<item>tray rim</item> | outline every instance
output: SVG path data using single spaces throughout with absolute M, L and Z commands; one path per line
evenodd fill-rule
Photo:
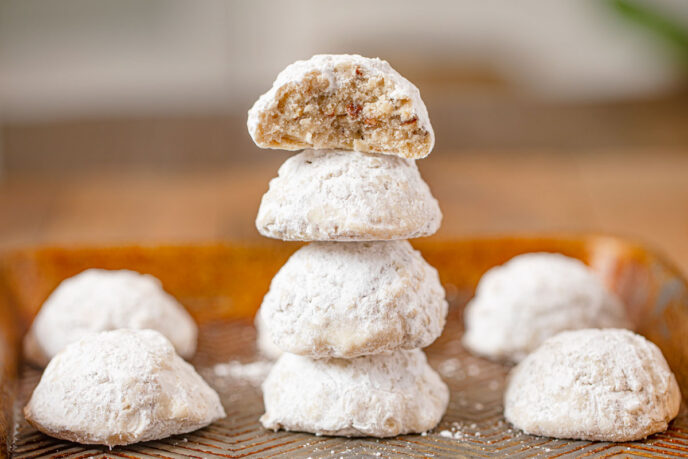
M 616 243 L 631 249 L 640 250 L 660 261 L 684 280 L 688 279 L 688 273 L 684 273 L 665 250 L 641 237 L 602 231 L 549 231 L 545 232 L 531 231 L 517 232 L 499 232 L 469 233 L 451 236 L 437 235 L 408 239 L 412 245 L 429 246 L 448 244 L 466 244 L 475 242 L 482 243 L 493 241 L 535 241 L 539 240 L 595 243 L 604 241 Z M 19 244 L 9 247 L 0 248 L 0 269 L 3 269 L 7 259 L 24 253 L 46 251 L 72 251 L 173 248 L 213 248 L 217 247 L 234 248 L 251 248 L 264 249 L 289 246 L 295 249 L 313 241 L 286 241 L 268 238 L 252 239 L 218 239 L 203 239 L 147 241 L 141 242 L 134 241 L 74 242 L 48 242 Z
M 0 457 L 9 457 L 13 436 L 12 427 L 14 423 L 14 405 L 21 355 L 22 324 L 12 298 L 8 297 L 7 278 L 8 265 L 14 258 L 45 252 L 68 252 L 179 249 L 189 250 L 198 249 L 210 250 L 216 248 L 250 250 L 269 250 L 294 251 L 306 243 L 304 242 L 269 240 L 242 240 L 218 239 L 210 240 L 159 242 L 123 242 L 98 244 L 93 242 L 60 244 L 47 243 L 22 245 L 0 250 L 0 421 L 4 421 L 10 428 L 6 430 L 0 430 Z M 688 286 L 687 278 L 667 254 L 651 244 L 646 243 L 637 238 L 629 238 L 602 232 L 525 232 L 523 233 L 495 233 L 449 237 L 441 237 L 435 236 L 411 240 L 412 245 L 422 252 L 429 248 L 435 248 L 446 245 L 483 245 L 496 242 L 504 244 L 508 242 L 514 243 L 533 244 L 539 242 L 580 244 L 585 247 L 593 247 L 598 244 L 615 244 L 650 261 L 655 261 L 661 265 L 684 285 Z M 682 398 L 687 399 L 688 393 Z

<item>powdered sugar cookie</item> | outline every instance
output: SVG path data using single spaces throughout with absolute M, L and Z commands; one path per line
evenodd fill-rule
M 160 281 L 151 275 L 140 274 L 129 270 L 115 270 L 89 269 L 71 278 L 64 280 L 52 293 L 40 309 L 25 339 L 25 355 L 33 363 L 43 366 L 55 355 L 70 343 L 75 342 L 87 334 L 97 332 L 122 328 L 151 329 L 159 331 L 171 341 L 179 354 L 188 359 L 196 352 L 197 326 L 183 306 L 162 289 Z
M 421 348 L 429 345 L 440 335 L 445 323 L 447 304 L 438 274 L 407 241 L 336 243 L 312 243 L 298 250 L 275 276 L 261 306 L 262 316 L 275 344 L 284 351 L 318 358 L 329 357 L 350 358 L 393 350 Z
M 565 330 L 588 328 L 629 328 L 630 324 L 622 304 L 582 262 L 559 254 L 541 253 L 531 253 L 515 257 L 503 265 L 490 269 L 480 280 L 475 296 L 466 307 L 464 343 L 470 350 L 493 359 L 519 361 L 536 348 L 547 338 Z
M 307 150 L 290 158 L 280 167 L 278 176 L 271 181 L 269 189 L 262 199 L 256 222 L 259 232 L 265 236 L 286 240 L 319 241 L 359 241 L 405 239 L 430 235 L 438 230 L 442 217 L 439 207 L 413 161 L 386 155 L 374 155 L 336 150 Z
M 286 150 L 313 149 L 340 149 L 396 155 L 406 158 L 418 159 L 427 156 L 434 146 L 434 135 L 425 106 L 416 87 L 397 72 L 386 61 L 353 55 L 317 55 L 308 60 L 295 62 L 281 72 L 268 92 L 262 95 L 250 110 L 247 123 L 250 135 L 258 146 L 265 148 L 277 148 Z
M 505 418 L 526 433 L 553 437 L 600 441 L 633 441 L 666 430 L 669 421 L 677 416 L 680 403 L 679 387 L 660 350 L 655 345 L 644 338 L 627 330 L 615 329 L 587 329 L 561 333 L 549 339 L 512 370 L 505 394 Z
M 219 397 L 195 371 L 192 367 L 176 354 L 172 345 L 164 336 L 153 330 L 120 329 L 115 331 L 93 333 L 68 346 L 48 364 L 24 411 L 27 420 L 39 430 L 54 437 L 87 444 L 122 445 L 162 438 L 199 429 L 225 416 Z
M 419 349 L 356 358 L 352 360 L 339 359 L 317 360 L 286 353 L 278 360 L 263 385 L 263 389 L 266 412 L 260 419 L 265 428 L 309 432 L 326 435 L 388 437 L 402 434 L 424 432 L 436 426 L 445 412 L 449 398 L 448 388 L 433 369 L 428 365 L 424 354 Z
M 268 359 L 275 360 L 284 352 L 279 347 L 274 344 L 272 337 L 268 329 L 263 316 L 263 310 L 261 307 L 256 314 L 254 322 L 256 330 L 256 346 L 259 352 Z

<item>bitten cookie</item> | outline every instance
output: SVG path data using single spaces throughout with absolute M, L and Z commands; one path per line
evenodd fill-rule
M 219 397 L 195 371 L 192 367 L 176 354 L 172 345 L 164 336 L 154 330 L 119 330 L 91 334 L 68 346 L 48 364 L 24 411 L 27 420 L 43 433 L 54 437 L 86 444 L 123 445 L 162 438 L 199 429 L 225 416 Z
M 397 72 L 386 61 L 353 55 L 317 55 L 308 60 L 295 62 L 281 72 L 268 92 L 262 95 L 249 112 L 247 125 L 250 135 L 259 147 L 289 150 L 311 149 L 343 149 L 371 153 L 381 153 L 416 159 L 428 156 L 434 145 L 434 135 L 425 106 L 416 87 Z
M 615 329 L 589 329 L 561 333 L 549 339 L 512 370 L 505 394 L 505 418 L 525 433 L 562 438 L 601 441 L 634 441 L 667 429 L 668 424 L 678 413 L 680 402 L 679 387 L 660 350 L 652 343 L 641 336 L 627 330 Z
M 186 358 L 193 356 L 196 348 L 197 326 L 183 306 L 162 289 L 160 281 L 153 276 L 126 270 L 115 270 L 89 269 L 71 278 L 64 280 L 52 293 L 40 309 L 24 341 L 24 351 L 27 358 L 36 365 L 45 366 L 49 360 L 66 346 L 91 333 L 122 328 L 147 329 L 157 330 L 170 340 L 179 354 Z
M 277 361 L 263 385 L 263 389 L 266 412 L 260 419 L 264 427 L 275 430 L 281 429 L 327 435 L 389 437 L 402 434 L 424 432 L 436 426 L 445 412 L 449 398 L 449 389 L 427 362 L 424 354 L 419 349 L 362 357 L 351 360 L 340 359 L 318 360 L 286 353 Z
M 338 243 L 312 243 L 296 251 L 274 278 L 261 306 L 262 316 L 275 344 L 284 351 L 316 358 L 332 357 L 349 358 L 395 350 L 427 347 L 440 335 L 445 324 L 447 309 L 445 294 L 437 273 L 407 241 L 386 242 Z
M 277 177 L 270 181 L 269 189 L 262 199 L 256 222 L 259 232 L 265 236 L 285 240 L 318 241 L 359 241 L 405 239 L 430 235 L 436 232 L 440 225 L 442 216 L 439 206 L 426 183 L 422 179 L 415 162 L 392 156 L 374 155 L 336 150 L 307 150 L 288 159 L 280 168 Z
M 481 278 L 474 297 L 468 304 L 465 311 L 465 333 L 463 339 L 465 346 L 476 353 L 493 359 L 518 362 L 535 349 L 547 338 L 565 330 L 588 328 L 631 328 L 621 301 L 604 286 L 591 270 L 578 260 L 558 254 L 544 253 L 531 253 L 515 257 L 503 265 L 491 269 Z

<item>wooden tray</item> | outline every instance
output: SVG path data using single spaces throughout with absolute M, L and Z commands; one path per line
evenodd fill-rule
M 684 397 L 688 394 L 688 293 L 686 282 L 671 264 L 639 245 L 607 236 L 546 238 L 502 238 L 414 242 L 430 263 L 438 268 L 451 304 L 448 323 L 443 336 L 427 350 L 431 364 L 439 370 L 452 392 L 449 408 L 439 427 L 425 435 L 408 435 L 386 440 L 321 437 L 300 433 L 265 431 L 257 421 L 263 409 L 260 389 L 241 380 L 221 377 L 211 370 L 214 364 L 236 359 L 246 362 L 255 359 L 253 317 L 272 277 L 298 245 L 285 243 L 254 246 L 228 245 L 100 248 L 42 248 L 17 251 L 3 255 L 0 276 L 0 455 L 25 458 L 46 457 L 305 457 L 462 457 L 553 457 L 633 455 L 644 456 L 688 456 L 688 414 L 685 407 L 666 433 L 658 434 L 643 441 L 621 444 L 557 440 L 526 435 L 510 427 L 502 418 L 502 394 L 507 367 L 469 355 L 460 345 L 462 309 L 483 271 L 520 253 L 534 251 L 556 251 L 582 259 L 594 268 L 625 301 L 639 331 L 659 345 L 678 378 Z M 84 446 L 44 436 L 26 424 L 20 410 L 40 376 L 40 371 L 21 364 L 20 341 L 39 306 L 60 281 L 89 267 L 128 268 L 160 277 L 166 289 L 187 307 L 201 326 L 199 349 L 193 363 L 220 393 L 228 414 L 227 418 L 197 432 L 163 440 L 112 449 Z

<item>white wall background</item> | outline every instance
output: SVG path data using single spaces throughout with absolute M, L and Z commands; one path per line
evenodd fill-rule
M 245 111 L 256 95 L 267 89 L 276 73 L 290 62 L 320 52 L 359 52 L 388 58 L 393 65 L 438 67 L 483 66 L 501 74 L 516 90 L 535 97 L 571 101 L 648 97 L 667 90 L 676 82 L 678 70 L 659 42 L 616 17 L 606 2 L 590 0 L 445 0 L 319 1 L 123 0 L 0 0 L 0 117 L 10 121 L 98 116 L 142 115 L 166 112 Z M 683 0 L 661 0 L 652 3 L 688 23 L 688 4 Z

